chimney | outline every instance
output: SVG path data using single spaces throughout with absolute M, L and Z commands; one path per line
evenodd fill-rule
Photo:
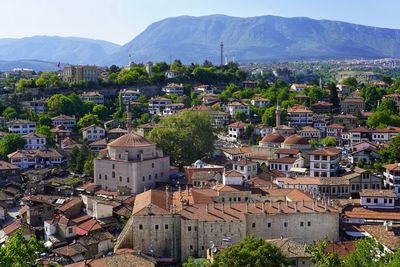
M 269 200 L 269 205 L 271 209 L 272 207 L 272 200 Z
M 222 201 L 221 208 L 222 213 L 224 213 L 224 203 Z
M 302 207 L 304 207 L 304 198 L 302 201 Z
M 278 202 L 278 212 L 281 212 L 281 202 Z
M 294 207 L 296 214 L 298 212 L 297 205 L 297 201 L 295 201 L 294 203 Z
M 327 203 L 325 201 L 324 208 L 326 212 L 327 210 Z
M 313 203 L 312 208 L 314 212 L 315 210 L 315 201 L 313 201 Z
M 248 202 L 246 202 L 246 213 L 248 213 Z
M 266 211 L 265 206 L 265 202 L 262 203 L 262 208 L 264 214 Z

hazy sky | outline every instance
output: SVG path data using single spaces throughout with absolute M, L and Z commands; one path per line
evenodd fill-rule
M 223 14 L 244 17 L 264 15 L 277 15 L 288 17 L 305 16 L 318 19 L 332 19 L 374 26 L 394 28 L 400 28 L 400 21 L 398 14 L 400 7 L 400 1 L 396 0 L 264 0 L 125 0 L 0 0 L 0 38 L 13 37 L 23 37 L 37 35 L 75 36 L 106 40 L 121 44 L 128 42 L 147 27 L 151 23 L 167 17 L 183 15 L 192 15 L 197 16 L 215 14 Z

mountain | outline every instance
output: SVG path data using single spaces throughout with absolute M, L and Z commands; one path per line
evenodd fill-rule
M 15 68 L 22 68 L 31 69 L 37 72 L 42 71 L 57 71 L 57 66 L 58 62 L 49 62 L 37 60 L 20 60 L 10 61 L 0 60 L 0 72 L 7 71 L 11 70 Z M 62 69 L 64 64 L 61 64 Z
M 17 39 L 0 39 L 0 60 L 12 61 L 25 60 L 36 60 L 54 62 L 61 62 L 75 64 L 96 64 L 120 48 L 120 46 L 116 44 L 104 41 L 73 37 L 43 36 L 36 36 Z
M 266 16 L 242 18 L 219 15 L 212 15 L 199 17 L 183 16 L 165 19 L 152 24 L 143 32 L 131 41 L 106 58 L 102 63 L 108 64 L 126 64 L 128 60 L 128 55 L 132 54 L 133 60 L 139 62 L 163 60 L 169 62 L 170 58 L 180 58 L 184 63 L 197 62 L 201 63 L 207 59 L 219 64 L 219 57 L 220 42 L 224 43 L 225 54 L 230 59 L 234 56 L 237 61 L 258 61 L 274 59 L 324 59 L 347 58 L 366 58 L 399 57 L 400 53 L 400 30 L 372 27 L 336 21 L 318 20 L 303 17 L 291 18 L 286 18 L 275 16 Z

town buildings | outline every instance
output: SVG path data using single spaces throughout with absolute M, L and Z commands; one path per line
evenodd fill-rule
M 69 83 L 77 83 L 81 81 L 83 81 L 97 83 L 99 78 L 100 70 L 97 66 L 79 65 L 66 65 L 63 70 L 62 73 L 63 80 Z

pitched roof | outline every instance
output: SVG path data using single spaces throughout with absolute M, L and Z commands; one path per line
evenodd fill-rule
M 295 105 L 293 106 L 288 108 L 287 111 L 289 113 L 312 113 L 312 111 L 308 108 L 304 106 L 300 105 Z
M 284 148 L 280 148 L 278 149 L 273 153 L 276 154 L 283 154 L 296 155 L 300 153 L 301 153 L 301 151 L 297 149 L 290 149 Z
M 69 116 L 62 114 L 59 115 L 51 118 L 51 120 L 76 120 L 76 118 L 74 117 Z
M 387 164 L 383 166 L 385 168 L 390 171 L 399 171 L 400 169 L 400 163 L 396 163 L 392 164 Z
M 340 154 L 340 150 L 334 147 L 328 147 L 320 149 L 311 152 L 308 154 L 313 155 L 330 156 L 334 156 Z
M 241 177 L 244 176 L 240 173 L 236 171 L 232 170 L 228 171 L 227 170 L 224 174 L 225 177 Z
M 136 196 L 133 210 L 133 214 L 139 214 L 139 213 L 144 211 L 144 209 L 149 208 L 150 208 L 152 213 L 155 214 L 168 214 L 169 212 L 169 207 L 167 207 L 167 201 L 171 196 L 172 198 L 172 193 L 168 195 L 165 191 L 151 189 L 151 190 L 146 191 Z
M 238 121 L 239 122 L 235 122 L 228 125 L 230 127 L 235 128 L 244 129 L 248 124 Z
M 275 163 L 288 164 L 292 164 L 296 162 L 297 158 L 293 157 L 284 157 L 280 158 L 276 158 L 268 160 L 269 163 Z
M 396 195 L 394 191 L 390 189 L 385 189 L 387 190 L 381 189 L 363 189 L 360 193 L 360 197 L 385 197 L 396 198 Z
M 72 257 L 77 255 L 86 253 L 88 251 L 84 246 L 79 243 L 75 243 L 73 244 L 57 248 L 51 251 L 55 253 L 66 257 Z
M 343 125 L 335 124 L 330 124 L 332 125 L 328 125 L 327 128 L 340 129 L 344 129 L 345 127 Z

